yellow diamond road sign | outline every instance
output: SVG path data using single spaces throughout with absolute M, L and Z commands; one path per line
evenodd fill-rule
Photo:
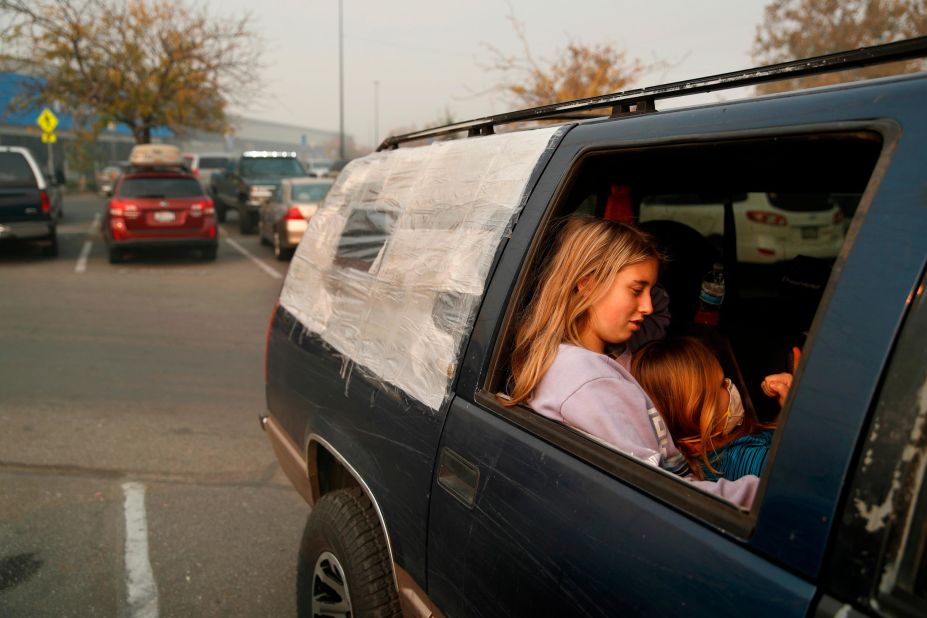
M 40 114 L 37 120 L 38 126 L 46 133 L 52 133 L 58 124 L 58 118 L 49 108 L 45 108 Z

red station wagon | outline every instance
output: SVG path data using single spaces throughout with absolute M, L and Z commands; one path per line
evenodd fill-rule
M 126 252 L 138 249 L 158 247 L 186 247 L 199 249 L 204 260 L 214 260 L 217 252 L 217 226 L 213 202 L 205 193 L 197 179 L 182 167 L 182 159 L 176 147 L 160 145 L 144 145 L 135 147 L 130 158 L 133 168 L 120 178 L 106 211 L 103 233 L 109 248 L 110 263 L 121 263 Z

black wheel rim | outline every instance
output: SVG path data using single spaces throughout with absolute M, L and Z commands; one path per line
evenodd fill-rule
M 344 571 L 336 556 L 329 552 L 323 552 L 316 561 L 312 577 L 312 617 L 349 617 L 353 615 L 349 593 Z

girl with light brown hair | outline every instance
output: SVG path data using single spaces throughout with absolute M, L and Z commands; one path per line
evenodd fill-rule
M 660 411 L 679 450 L 686 459 L 696 477 L 709 480 L 724 478 L 733 480 L 748 474 L 759 476 L 765 466 L 772 437 L 772 425 L 761 424 L 751 416 L 746 415 L 738 390 L 724 372 L 716 357 L 703 342 L 690 337 L 648 342 L 634 356 L 629 370 Z
M 528 404 L 535 412 L 565 424 L 614 449 L 681 476 L 689 476 L 688 464 L 676 447 L 659 413 L 624 364 L 606 353 L 607 347 L 624 346 L 625 361 L 639 339 L 650 336 L 644 320 L 654 312 L 651 295 L 657 276 L 660 255 L 648 235 L 626 224 L 584 216 L 568 217 L 560 229 L 550 257 L 540 275 L 537 291 L 518 321 L 511 363 L 512 375 L 510 397 L 499 399 L 505 405 Z M 743 506 L 750 506 L 756 489 L 756 477 L 747 477 L 735 482 L 722 480 L 717 483 L 698 481 L 702 488 Z

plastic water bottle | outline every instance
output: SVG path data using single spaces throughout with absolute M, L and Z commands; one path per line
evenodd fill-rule
M 699 308 L 694 317 L 694 322 L 700 324 L 711 326 L 718 326 L 720 310 L 725 294 L 725 286 L 723 264 L 715 263 L 712 269 L 703 277 L 699 299 Z

